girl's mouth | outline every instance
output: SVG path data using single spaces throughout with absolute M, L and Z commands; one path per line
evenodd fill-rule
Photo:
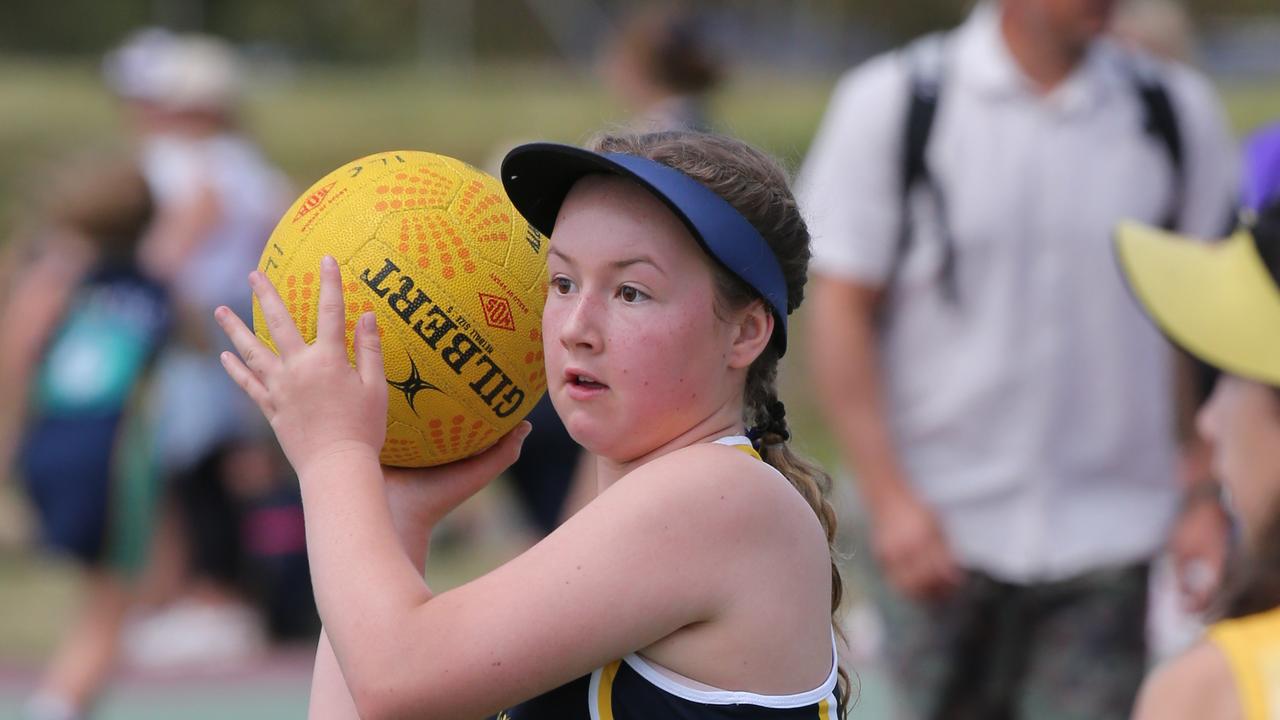
M 600 381 L 593 375 L 573 369 L 565 371 L 565 383 L 572 397 L 582 399 L 594 396 L 607 390 L 608 386 Z

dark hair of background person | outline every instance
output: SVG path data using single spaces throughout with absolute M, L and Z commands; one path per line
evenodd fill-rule
M 714 53 L 707 42 L 705 21 L 697 13 L 676 8 L 657 8 L 636 15 L 622 27 L 616 40 L 616 49 L 646 71 L 656 84 L 676 94 L 697 95 L 711 90 L 722 80 L 724 73 L 722 61 Z

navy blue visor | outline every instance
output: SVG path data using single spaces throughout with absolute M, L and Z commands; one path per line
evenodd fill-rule
M 785 351 L 788 307 L 786 282 L 776 256 L 756 228 L 718 194 L 682 172 L 652 160 L 628 154 L 594 152 L 574 146 L 552 143 L 531 143 L 516 147 L 503 160 L 500 177 L 511 202 L 533 227 L 547 236 L 551 236 L 560 207 L 574 183 L 589 174 L 612 174 L 635 181 L 664 203 L 685 225 L 704 251 L 757 292 L 765 300 L 776 320 L 772 340 L 781 356 Z

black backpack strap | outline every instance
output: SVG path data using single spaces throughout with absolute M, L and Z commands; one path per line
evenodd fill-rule
M 923 185 L 935 200 L 944 238 L 943 290 L 952 298 L 955 294 L 954 267 L 955 250 L 945 223 L 945 203 L 942 191 L 929 172 L 926 154 L 940 99 L 943 80 L 947 34 L 937 33 L 916 40 L 901 51 L 909 72 L 909 93 L 904 121 L 899 170 L 900 208 L 899 231 L 886 285 L 891 286 L 896 280 L 915 237 L 910 205 L 910 199 L 916 187 Z
M 941 86 L 940 58 L 934 57 L 940 48 L 936 47 L 941 38 L 930 36 L 918 41 L 907 48 L 910 76 L 909 96 L 904 128 L 905 133 L 901 156 L 901 189 L 904 194 L 910 192 L 918 182 L 926 180 L 928 175 L 925 154 L 936 114 Z
M 1160 225 L 1169 230 L 1176 230 L 1185 197 L 1185 165 L 1183 140 L 1176 111 L 1167 88 L 1153 68 L 1130 54 L 1129 68 L 1136 92 L 1142 108 L 1144 132 L 1159 144 L 1167 154 L 1172 172 L 1170 201 Z

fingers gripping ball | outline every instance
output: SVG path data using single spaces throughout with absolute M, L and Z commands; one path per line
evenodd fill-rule
M 315 339 L 319 288 L 318 268 L 322 255 L 333 255 L 342 270 L 349 354 L 356 321 L 361 312 L 375 311 L 381 331 L 388 395 L 387 439 L 380 457 L 385 464 L 414 467 L 441 464 L 474 454 L 495 442 L 525 416 L 546 389 L 540 330 L 546 279 L 546 242 L 513 208 L 497 180 L 459 160 L 420 151 L 396 151 L 369 156 L 342 166 L 315 183 L 288 210 L 268 240 L 258 267 L 276 286 L 307 343 Z M 256 334 L 275 350 L 255 299 L 254 326 Z

